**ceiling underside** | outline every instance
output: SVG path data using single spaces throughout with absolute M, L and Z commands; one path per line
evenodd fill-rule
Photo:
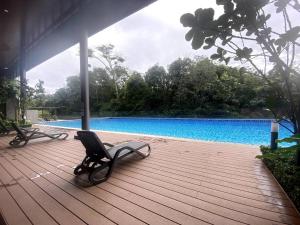
M 81 31 L 86 30 L 90 36 L 117 22 L 155 1 L 156 0 L 1 0 L 0 7 L 0 75 L 9 75 L 17 76 L 17 68 L 21 42 L 21 36 L 25 37 L 24 39 L 26 55 L 25 60 L 26 70 L 30 69 L 61 52 L 79 42 Z

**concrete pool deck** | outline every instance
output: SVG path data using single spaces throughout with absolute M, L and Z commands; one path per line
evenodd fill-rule
M 73 139 L 75 132 L 68 129 L 70 136 L 67 141 L 50 141 L 42 139 L 31 142 L 23 148 L 15 149 L 9 147 L 8 143 L 14 136 L 0 137 L 0 207 L 2 216 L 7 224 L 183 224 L 263 224 L 300 224 L 300 216 L 276 181 L 260 160 L 254 157 L 260 153 L 258 147 L 248 145 L 180 140 L 150 136 L 120 134 L 105 132 L 97 132 L 103 141 L 116 144 L 123 141 L 136 140 L 150 143 L 152 148 L 151 156 L 143 161 L 133 156 L 121 161 L 113 172 L 112 176 L 107 182 L 91 187 L 84 187 L 78 183 L 73 174 L 73 167 L 80 163 L 85 154 L 85 150 L 79 141 Z

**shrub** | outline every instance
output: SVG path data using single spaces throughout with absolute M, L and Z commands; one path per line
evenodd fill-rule
M 261 146 L 262 156 L 257 156 L 257 158 L 262 158 L 265 164 L 270 170 L 278 181 L 299 210 L 300 208 L 300 166 L 296 166 L 296 154 L 300 145 L 296 145 L 298 144 L 288 147 L 284 147 L 273 150 L 266 146 Z

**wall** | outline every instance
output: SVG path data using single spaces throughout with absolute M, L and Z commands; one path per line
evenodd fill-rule
M 38 121 L 38 110 L 26 110 L 26 120 L 30 120 L 32 124 L 33 123 L 38 123 L 39 119 Z
M 14 98 L 11 98 L 7 100 L 6 105 L 6 117 L 7 119 L 16 120 L 17 116 L 18 100 Z

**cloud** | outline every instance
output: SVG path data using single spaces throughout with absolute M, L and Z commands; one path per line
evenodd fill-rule
M 180 17 L 183 13 L 192 12 L 196 9 L 202 7 L 214 7 L 214 1 L 210 1 L 206 2 L 197 0 L 160 0 L 102 31 L 89 38 L 89 46 L 92 47 L 110 43 L 114 45 L 117 53 L 126 59 L 125 65 L 129 68 L 140 72 L 144 72 L 151 66 L 157 63 L 161 65 L 166 66 L 179 57 L 191 57 L 200 53 L 192 50 L 189 43 L 185 41 L 184 37 L 186 30 L 179 22 Z M 64 86 L 66 77 L 79 74 L 79 69 L 78 44 L 68 49 L 27 72 L 27 78 L 31 86 L 35 85 L 39 79 L 44 81 L 47 93 L 53 93 L 57 89 Z M 91 64 L 97 65 L 96 61 L 91 60 Z
M 74 75 L 79 74 L 79 58 L 75 50 L 79 49 L 78 48 L 78 44 L 55 56 L 43 63 L 27 72 L 27 77 L 29 85 L 34 86 L 40 79 L 46 83 L 44 85 L 47 93 L 53 93 L 59 88 L 65 86 L 66 82 L 66 77 Z
M 99 46 L 103 44 L 114 44 L 116 52 L 126 60 L 125 64 L 129 69 L 144 72 L 151 66 L 157 63 L 166 67 L 173 61 L 179 57 L 193 57 L 196 55 L 209 56 L 215 50 L 193 50 L 190 43 L 186 41 L 184 37 L 188 29 L 181 25 L 179 20 L 181 15 L 188 12 L 192 13 L 198 8 L 214 8 L 216 17 L 222 13 L 222 8 L 216 6 L 215 1 L 183 0 L 160 0 L 137 12 L 89 38 L 89 47 Z M 57 89 L 64 86 L 66 77 L 79 74 L 79 68 L 78 45 L 76 45 L 34 68 L 27 73 L 27 77 L 29 80 L 29 84 L 33 86 L 40 79 L 44 81 L 47 92 L 52 93 Z M 90 64 L 94 66 L 101 66 L 96 60 L 90 60 Z M 272 24 L 282 23 L 279 21 L 280 17 L 276 17 Z

